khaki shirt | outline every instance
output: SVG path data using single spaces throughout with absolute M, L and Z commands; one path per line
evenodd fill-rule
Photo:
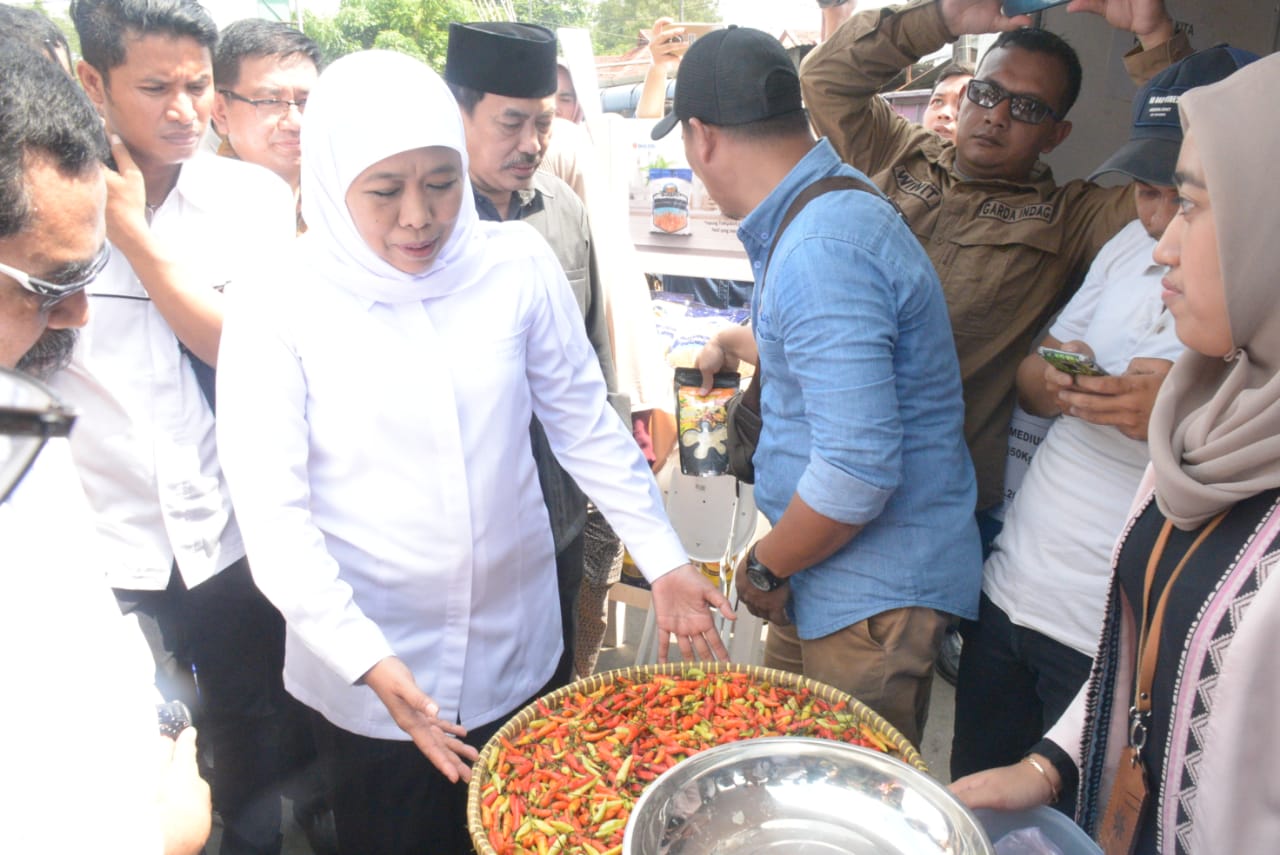
M 1077 288 L 1098 250 L 1137 214 L 1129 187 L 1105 188 L 1078 179 L 1057 186 L 1047 165 L 1038 162 L 1025 182 L 962 179 L 955 171 L 955 147 L 935 134 L 897 115 L 877 91 L 904 68 L 952 40 L 933 1 L 857 14 L 806 59 L 800 78 L 812 122 L 848 163 L 865 172 L 902 209 L 912 229 L 935 265 L 947 302 L 960 363 L 966 410 L 964 432 L 978 478 L 978 509 L 992 508 L 1002 500 L 1008 426 L 1015 400 L 1015 372 L 1037 333 Z M 1131 52 L 1125 61 L 1131 76 L 1142 82 L 1191 49 L 1183 35 L 1156 49 Z

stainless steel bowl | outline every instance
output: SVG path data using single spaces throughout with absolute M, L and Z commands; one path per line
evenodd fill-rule
M 993 855 L 991 844 L 974 816 L 933 778 L 882 752 L 821 739 L 780 737 L 756 739 L 716 746 L 677 764 L 651 783 L 633 808 L 625 834 L 623 855 L 722 855 L 754 853 L 785 855 L 878 855 L 944 853 L 951 855 Z

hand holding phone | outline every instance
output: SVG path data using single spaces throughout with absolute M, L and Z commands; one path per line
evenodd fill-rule
M 684 43 L 691 44 L 698 38 L 714 30 L 723 28 L 724 24 L 716 23 L 677 22 L 673 26 L 679 28 L 683 31 L 677 38 Z
M 1041 346 L 1038 350 L 1039 355 L 1055 368 L 1062 372 L 1076 376 L 1109 376 L 1108 372 L 1096 363 L 1094 359 L 1088 355 L 1049 347 Z

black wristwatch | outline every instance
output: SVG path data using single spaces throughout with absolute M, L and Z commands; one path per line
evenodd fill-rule
M 756 556 L 756 549 L 753 544 L 747 555 L 746 566 L 746 573 L 748 581 L 756 588 L 764 592 L 771 592 L 786 584 L 786 580 L 775 576 L 770 569 L 760 562 Z

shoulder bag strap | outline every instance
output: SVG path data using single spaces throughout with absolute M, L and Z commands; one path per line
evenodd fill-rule
M 829 192 L 844 190 L 858 190 L 871 193 L 890 202 L 901 218 L 901 211 L 877 189 L 867 182 L 853 176 L 835 175 L 817 180 L 804 189 L 792 202 L 776 230 L 761 276 L 757 293 L 757 301 L 764 287 L 771 259 L 783 234 L 794 219 L 810 201 Z M 763 380 L 762 366 L 758 364 L 753 381 L 744 394 L 753 398 L 756 403 L 754 409 L 759 412 L 758 401 Z

